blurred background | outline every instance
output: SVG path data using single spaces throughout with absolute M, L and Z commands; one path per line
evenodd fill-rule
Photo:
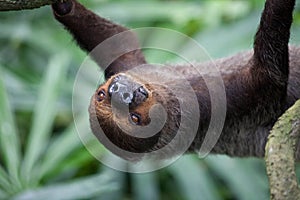
M 241 159 L 218 155 L 211 155 L 201 160 L 195 155 L 184 156 L 170 166 L 155 172 L 140 174 L 134 174 L 119 172 L 104 166 L 87 151 L 79 139 L 74 125 L 72 113 L 72 91 L 76 73 L 86 54 L 79 49 L 70 36 L 53 18 L 51 10 L 48 6 L 43 8 L 32 10 L 0 13 L 0 199 L 100 199 L 110 200 L 119 199 L 153 200 L 158 199 L 193 200 L 209 200 L 232 199 L 245 200 L 269 198 L 268 183 L 263 160 L 253 158 Z M 95 12 L 116 22 L 131 28 L 146 27 L 160 27 L 169 28 L 183 33 L 193 38 L 201 44 L 213 58 L 228 56 L 242 50 L 250 50 L 263 6 L 264 0 L 169 0 L 96 0 L 88 1 L 80 1 Z M 291 39 L 292 44 L 300 44 L 300 10 L 297 6 Z M 168 61 L 163 54 L 147 51 L 146 56 L 149 61 L 162 63 Z M 148 43 L 161 40 L 157 34 L 156 37 L 150 37 Z M 89 124 L 80 124 L 88 129 Z

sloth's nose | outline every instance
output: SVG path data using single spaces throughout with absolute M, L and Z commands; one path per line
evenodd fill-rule
M 133 91 L 124 83 L 115 82 L 111 84 L 109 88 L 109 93 L 114 101 L 118 103 L 127 104 L 128 104 L 132 103 L 133 95 Z
M 132 106 L 135 106 L 139 104 L 144 101 L 148 97 L 148 93 L 147 91 L 141 84 L 137 83 L 124 75 L 118 75 L 120 76 L 115 77 L 110 85 L 108 89 L 109 94 L 111 97 L 112 101 L 119 104 L 124 104 Z

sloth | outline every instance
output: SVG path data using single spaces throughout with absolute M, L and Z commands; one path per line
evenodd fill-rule
M 214 75 L 210 70 L 212 62 L 196 63 L 196 69 L 187 64 L 180 64 L 176 65 L 166 64 L 161 67 L 148 64 L 139 46 L 137 36 L 125 27 L 116 24 L 95 14 L 74 0 L 66 0 L 52 5 L 54 16 L 73 36 L 81 48 L 89 53 L 104 71 L 105 82 L 98 87 L 91 99 L 89 108 L 91 128 L 98 140 L 112 152 L 128 160 L 133 160 L 149 153 L 155 153 L 162 149 L 158 156 L 162 158 L 168 158 L 181 153 L 198 152 L 204 141 L 211 119 L 214 106 L 211 99 L 208 84 L 218 88 Z M 224 85 L 226 114 L 220 136 L 210 153 L 241 157 L 253 156 L 263 157 L 268 136 L 271 129 L 278 118 L 300 98 L 300 47 L 289 46 L 290 30 L 293 19 L 295 0 L 266 0 L 265 6 L 254 41 L 253 50 L 242 52 L 227 58 L 218 59 L 214 61 Z M 101 50 L 96 50 L 98 45 L 122 33 L 122 39 L 118 42 L 107 43 Z M 298 150 L 296 157 L 300 159 L 300 154 Z M 116 57 L 112 60 L 106 59 L 108 57 Z M 205 78 L 200 74 L 205 74 Z

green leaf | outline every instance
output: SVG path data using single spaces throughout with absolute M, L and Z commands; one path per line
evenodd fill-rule
M 242 50 L 246 50 L 252 48 L 253 36 L 255 33 L 259 19 L 260 14 L 256 12 L 250 16 L 233 24 L 220 26 L 214 29 L 210 30 L 202 31 L 197 35 L 194 38 L 199 44 L 203 46 L 212 57 L 221 57 L 233 55 L 233 54 Z M 192 49 L 186 49 L 183 47 L 184 50 L 188 51 L 192 51 Z
M 0 190 L 0 199 L 7 199 L 8 198 L 8 194 L 1 189 Z
M 82 146 L 83 145 L 80 140 L 77 133 L 76 128 L 74 124 L 72 124 L 67 130 L 61 133 L 50 145 L 45 155 L 40 167 L 40 175 L 41 177 L 48 173 L 56 167 L 57 163 L 59 163 L 66 159 L 68 155 L 76 149 Z M 77 128 L 79 126 L 81 130 L 85 130 L 83 129 L 89 130 L 89 125 L 84 122 L 87 120 L 82 120 L 76 124 Z M 84 115 L 84 117 L 89 117 L 85 115 Z
M 27 147 L 25 153 L 23 165 L 23 176 L 27 184 L 30 178 L 35 178 L 33 168 L 37 163 L 39 158 L 44 151 L 47 146 L 49 141 L 49 137 L 51 133 L 51 129 L 57 110 L 56 108 L 57 104 L 57 100 L 61 87 L 62 81 L 65 78 L 66 72 L 70 58 L 64 54 L 60 54 L 52 57 L 47 68 L 44 79 L 41 85 L 39 93 L 39 98 L 34 111 L 34 116 L 31 131 L 29 135 Z
M 126 181 L 126 173 L 118 171 L 115 170 L 105 166 L 103 166 L 103 172 L 101 173 L 109 174 L 109 176 L 112 176 L 116 182 L 118 186 L 118 189 L 108 193 L 104 193 L 100 196 L 93 198 L 93 200 L 109 200 L 124 199 L 124 197 L 123 196 L 126 191 L 124 191 L 124 188 L 126 188 L 128 183 Z M 122 165 L 123 165 L 123 163 L 117 163 L 115 164 Z
M 75 174 L 80 173 L 82 169 L 83 168 L 80 168 L 85 166 L 85 168 L 91 164 L 94 159 L 89 152 L 84 149 L 84 147 L 80 147 L 82 148 L 77 149 L 64 160 L 63 161 L 56 164 L 57 165 L 52 166 L 52 170 L 45 174 L 42 178 L 46 180 L 50 179 L 50 180 L 54 178 L 54 180 L 59 179 L 65 179 L 66 175 L 68 178 L 68 174 Z
M 141 22 L 150 21 L 154 21 L 158 20 L 160 21 L 165 20 L 176 23 L 183 23 L 187 21 L 192 18 L 197 19 L 200 15 L 205 13 L 203 8 L 197 1 L 196 3 L 192 2 L 189 3 L 185 2 L 181 2 L 171 1 L 173 2 L 165 1 L 167 2 L 161 1 L 158 2 L 154 1 L 133 1 L 131 2 L 116 2 L 112 3 L 112 2 L 101 4 L 99 7 L 99 12 L 95 11 L 103 16 L 109 16 L 114 21 L 129 22 L 133 22 L 137 21 Z
M 93 176 L 73 181 L 73 182 L 61 184 L 57 184 L 53 186 L 49 186 L 35 190 L 31 190 L 21 194 L 12 199 L 17 200 L 42 200 L 40 199 L 47 200 L 54 200 L 52 199 L 58 200 L 62 199 L 64 200 L 87 199 L 100 196 L 106 193 L 112 193 L 119 190 L 120 186 L 117 179 L 111 171 L 107 171 L 109 172 Z
M 254 168 L 255 166 L 253 161 L 247 162 L 245 160 L 233 159 L 226 156 L 208 156 L 205 160 L 218 176 L 222 177 L 223 179 L 228 185 L 232 192 L 236 195 L 237 199 L 243 200 L 262 199 L 268 199 L 268 190 L 267 179 L 266 174 L 262 173 L 258 175 L 256 170 Z
M 19 181 L 20 154 L 20 143 L 18 135 L 16 126 L 14 121 L 13 114 L 5 88 L 2 78 L 2 71 L 0 66 L 0 147 L 2 154 L 4 157 L 4 161 L 7 170 L 12 180 L 10 181 L 18 183 Z
M 9 177 L 8 175 L 2 167 L 0 164 L 0 188 L 4 189 L 4 190 L 8 191 L 10 190 L 10 186 L 11 186 L 9 182 Z
M 133 184 L 132 182 L 134 197 L 134 199 L 138 200 L 142 199 L 143 200 L 154 200 L 159 199 L 159 189 L 157 183 L 156 176 L 155 178 L 155 173 L 146 173 L 144 174 L 132 174 L 132 178 Z
M 180 188 L 181 188 L 181 192 L 185 195 L 186 199 L 191 200 L 197 200 L 201 199 L 210 200 L 216 200 L 221 199 L 218 193 L 216 186 L 208 174 L 207 169 L 205 169 L 201 162 L 197 157 L 193 156 L 183 156 L 177 161 L 172 165 L 171 164 L 170 169 L 173 175 L 177 181 L 176 181 Z

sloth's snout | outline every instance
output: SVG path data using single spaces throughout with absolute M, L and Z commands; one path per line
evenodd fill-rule
M 118 103 L 127 104 L 128 104 L 132 103 L 133 97 L 133 92 L 126 84 L 117 82 L 115 82 L 111 84 L 109 88 L 109 93 L 112 98 L 112 100 Z
M 116 77 L 115 77 L 110 85 L 108 89 L 109 94 L 111 97 L 112 101 L 118 104 L 123 104 L 132 106 L 136 106 L 147 99 L 148 97 L 148 93 L 146 89 L 140 84 L 135 82 L 129 78 L 124 75 L 120 75 Z

